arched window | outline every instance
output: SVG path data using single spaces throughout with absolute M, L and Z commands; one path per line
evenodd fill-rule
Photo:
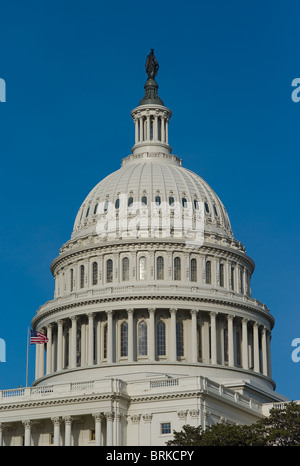
M 219 266 L 219 274 L 220 286 L 223 287 L 224 287 L 224 264 L 221 263 Z
M 129 258 L 125 257 L 122 260 L 122 280 L 124 281 L 128 281 L 129 279 Z
M 195 210 L 199 210 L 199 204 L 197 199 L 194 199 L 194 206 Z
M 93 262 L 92 267 L 92 284 L 95 285 L 98 283 L 98 266 L 97 262 Z
M 157 257 L 156 266 L 156 278 L 159 280 L 163 280 L 164 278 L 164 258 L 162 256 L 158 256 L 160 257 Z
M 109 204 L 107 200 L 106 200 L 104 204 L 104 211 L 105 213 L 108 209 L 108 204 Z
M 204 203 L 206 213 L 209 213 L 209 207 L 207 202 Z
M 228 363 L 228 330 L 226 327 L 224 330 L 224 362 L 227 363 Z
M 123 357 L 127 357 L 128 355 L 128 326 L 127 322 L 123 322 L 121 325 L 120 330 L 120 356 Z
M 190 262 L 190 279 L 191 281 L 196 282 L 197 280 L 197 262 L 195 258 L 192 258 Z
M 147 355 L 147 325 L 145 321 L 141 321 L 138 325 L 138 352 L 139 356 L 143 356 Z
M 174 207 L 175 200 L 174 202 L 174 197 L 170 196 L 172 197 L 169 197 L 169 205 L 170 207 Z
M 161 200 L 160 196 L 156 196 L 155 199 L 155 204 L 156 206 L 160 206 L 161 202 Z
M 128 200 L 128 207 L 132 207 L 133 203 L 133 197 L 129 197 Z
M 143 206 L 146 206 L 147 204 L 147 198 L 148 197 L 144 196 L 141 198 L 141 202 Z
M 81 364 L 81 328 L 79 328 L 77 329 L 76 342 L 76 364 L 79 365 Z
M 184 342 L 183 327 L 183 323 L 181 322 L 177 322 L 176 325 L 176 342 L 177 352 L 177 356 L 180 357 L 184 356 Z
M 86 212 L 86 219 L 88 217 L 90 209 L 90 208 L 89 206 Z
M 106 262 L 106 282 L 109 283 L 113 281 L 113 261 L 110 259 L 109 258 Z
M 70 271 L 70 288 L 71 292 L 73 291 L 74 281 L 74 274 L 73 267 Z
M 181 259 L 179 257 L 175 257 L 174 262 L 174 280 L 181 280 Z
M 84 282 L 85 274 L 84 265 L 81 265 L 80 268 L 80 288 L 83 288 L 84 286 Z
M 211 284 L 211 263 L 210 261 L 206 261 L 205 270 L 206 284 Z
M 115 209 L 119 209 L 120 205 L 120 201 L 118 197 L 115 202 Z
M 106 359 L 107 359 L 107 338 L 108 330 L 108 326 L 106 323 L 103 328 L 103 358 Z
M 182 204 L 183 208 L 186 208 L 187 206 L 187 202 L 186 198 L 182 198 Z
M 240 268 L 240 272 L 239 270 L 240 276 L 240 293 L 243 294 L 244 294 L 244 274 L 243 269 Z
M 236 362 L 237 366 L 240 366 L 241 364 L 241 340 L 239 331 L 236 331 Z
M 159 321 L 157 325 L 157 355 L 160 356 L 165 356 L 166 354 L 166 339 L 165 324 L 163 321 Z
M 235 268 L 233 265 L 231 268 L 231 289 L 234 290 L 235 288 L 235 282 L 234 278 L 235 272 Z
M 94 212 L 93 210 L 94 216 L 97 212 L 98 208 L 98 204 L 96 204 L 94 208 Z
M 139 280 L 146 280 L 146 271 L 147 273 L 146 266 L 146 257 L 142 256 L 144 257 L 140 257 L 139 262 Z

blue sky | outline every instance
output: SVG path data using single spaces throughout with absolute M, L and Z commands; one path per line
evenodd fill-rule
M 154 48 L 160 67 L 158 79 L 160 97 L 173 112 L 169 132 L 173 153 L 183 158 L 184 166 L 199 174 L 212 186 L 227 208 L 235 237 L 243 243 L 256 264 L 252 282 L 252 296 L 267 304 L 275 318 L 272 340 L 273 377 L 277 384 L 277 391 L 293 399 L 300 399 L 300 363 L 291 361 L 292 339 L 300 338 L 299 291 L 299 148 L 300 103 L 291 101 L 292 80 L 300 76 L 299 2 L 197 0 L 110 1 L 3 1 L 1 5 L 0 28 L 0 78 L 4 79 L 7 87 L 6 102 L 0 102 L 0 192 L 2 204 L 0 227 L 0 281 L 1 285 L 0 336 L 6 343 L 6 363 L 0 362 L 0 388 L 11 388 L 25 384 L 27 329 L 38 307 L 53 297 L 54 283 L 49 268 L 61 245 L 69 239 L 77 211 L 89 191 L 109 173 L 119 168 L 121 159 L 130 154 L 134 141 L 134 127 L 130 114 L 143 96 L 146 77 L 144 63 L 150 48 Z M 34 380 L 34 347 L 29 348 L 29 384 Z

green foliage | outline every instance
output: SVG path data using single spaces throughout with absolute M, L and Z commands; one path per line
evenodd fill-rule
M 292 402 L 286 404 L 283 409 L 272 408 L 269 416 L 249 426 L 243 425 L 216 424 L 203 431 L 201 426 L 195 427 L 186 424 L 180 432 L 174 431 L 174 435 L 173 440 L 167 442 L 167 445 L 180 446 L 279 446 L 300 446 L 300 406 Z

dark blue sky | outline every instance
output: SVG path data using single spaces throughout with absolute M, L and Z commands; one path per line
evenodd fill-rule
M 0 337 L 6 340 L 6 363 L 0 363 L 0 388 L 11 388 L 25 384 L 27 329 L 38 307 L 53 297 L 54 283 L 48 266 L 58 254 L 60 246 L 69 239 L 77 211 L 89 191 L 105 176 L 120 167 L 121 159 L 129 154 L 134 143 L 134 127 L 130 113 L 143 96 L 146 77 L 144 66 L 147 53 L 153 47 L 160 65 L 158 80 L 160 97 L 173 112 L 169 133 L 173 153 L 183 158 L 184 166 L 199 174 L 212 186 L 227 208 L 235 237 L 243 243 L 256 264 L 252 282 L 253 296 L 268 305 L 276 321 L 272 339 L 273 375 L 279 392 L 293 399 L 300 399 L 300 363 L 291 362 L 292 340 L 300 336 L 299 299 L 299 148 L 300 103 L 291 101 L 292 80 L 300 76 L 300 5 L 298 1 L 202 1 L 154 0 L 150 2 L 132 1 L 17 1 L 1 1 L 0 30 L 0 78 L 5 79 L 7 90 L 6 103 L 0 103 L 0 191 L 2 206 L 0 229 L 0 265 L 1 301 Z M 29 382 L 34 378 L 34 348 L 30 347 Z

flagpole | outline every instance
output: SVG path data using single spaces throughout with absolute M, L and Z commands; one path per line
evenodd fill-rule
M 29 328 L 28 326 L 27 342 L 27 353 L 26 370 L 26 385 L 25 385 L 27 388 L 28 384 L 28 370 L 29 354 Z

